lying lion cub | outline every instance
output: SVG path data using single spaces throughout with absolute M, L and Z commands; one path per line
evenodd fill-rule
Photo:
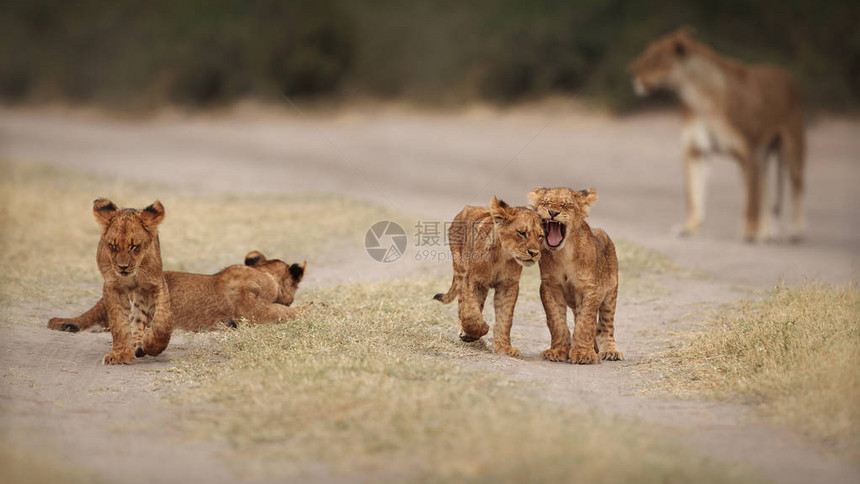
M 537 187 L 529 195 L 529 200 L 542 220 L 545 236 L 540 264 L 541 278 L 540 294 L 551 335 L 551 347 L 542 353 L 543 358 L 554 361 L 566 361 L 579 364 L 596 364 L 603 360 L 622 360 L 624 355 L 616 348 L 614 337 L 614 319 L 618 287 L 618 264 L 614 244 L 605 232 L 599 229 L 592 230 L 585 221 L 589 207 L 598 199 L 594 188 L 575 192 L 567 188 L 545 188 Z M 566 319 L 568 305 L 573 309 L 575 320 L 572 345 Z
M 495 289 L 494 304 L 496 319 L 493 336 L 495 352 L 520 357 L 520 351 L 511 345 L 510 334 L 515 304 L 518 296 L 520 275 L 523 266 L 530 266 L 539 260 L 541 255 L 540 245 L 543 234 L 538 216 L 532 211 L 523 207 L 512 207 L 494 197 L 489 208 L 468 206 L 457 215 L 449 230 L 449 242 L 451 246 L 454 273 L 451 287 L 446 294 L 435 294 L 435 299 L 447 304 L 458 298 L 459 302 L 460 339 L 467 342 L 478 340 L 489 331 L 489 326 L 483 321 L 482 312 L 489 289 Z
M 232 265 L 213 275 L 205 275 L 171 271 L 164 272 L 171 298 L 170 307 L 176 327 L 191 331 L 215 330 L 222 322 L 234 326 L 239 319 L 246 319 L 253 323 L 264 324 L 294 317 L 310 306 L 290 307 L 306 268 L 306 262 L 289 265 L 279 260 L 268 260 L 259 251 L 253 251 L 245 256 L 245 265 Z M 104 301 L 100 299 L 95 306 L 77 318 L 52 318 L 47 325 L 51 329 L 75 332 L 97 325 L 109 327 Z

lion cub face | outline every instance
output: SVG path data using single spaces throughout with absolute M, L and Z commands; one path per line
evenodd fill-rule
M 295 294 L 304 275 L 306 267 L 306 262 L 289 264 L 277 259 L 269 260 L 259 251 L 252 251 L 245 256 L 245 265 L 259 269 L 272 275 L 278 283 L 279 292 L 275 303 L 282 304 L 287 306 L 291 305 L 294 300 Z
M 644 96 L 657 89 L 662 88 L 676 89 L 680 79 L 684 62 L 688 59 L 692 41 L 690 28 L 683 28 L 651 42 L 644 52 L 631 63 L 628 70 L 632 76 L 633 87 L 637 95 Z
M 512 207 L 494 197 L 492 198 L 490 210 L 494 223 L 495 236 L 500 243 L 503 250 L 516 260 L 520 264 L 524 266 L 530 266 L 539 260 L 541 244 L 543 237 L 543 232 L 541 228 L 540 219 L 534 211 L 521 207 Z
M 120 278 L 135 276 L 144 258 L 150 251 L 152 244 L 157 244 L 157 227 L 164 218 L 165 214 L 164 208 L 160 201 L 156 201 L 142 210 L 127 208 L 120 209 L 108 199 L 101 198 L 94 201 L 93 210 L 96 220 L 103 228 L 98 250 L 100 267 L 107 265 L 106 269 L 111 271 Z
M 543 242 L 545 247 L 551 250 L 557 250 L 563 247 L 569 235 L 577 230 L 588 213 L 588 209 L 598 198 L 596 192 L 593 188 L 576 192 L 568 188 L 550 188 L 536 187 L 529 194 L 529 199 L 532 206 L 541 219 L 544 236 Z

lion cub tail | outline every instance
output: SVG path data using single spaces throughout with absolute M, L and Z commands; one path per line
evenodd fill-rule
M 459 288 L 458 277 L 454 276 L 451 286 L 447 293 L 438 293 L 432 298 L 439 301 L 444 304 L 448 304 L 457 298 Z

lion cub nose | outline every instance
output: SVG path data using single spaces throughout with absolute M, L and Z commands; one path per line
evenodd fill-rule
M 560 212 L 558 211 L 550 210 L 548 211 L 551 218 L 555 218 Z
M 538 255 L 540 251 L 534 250 L 529 249 L 528 252 L 530 256 L 534 257 Z

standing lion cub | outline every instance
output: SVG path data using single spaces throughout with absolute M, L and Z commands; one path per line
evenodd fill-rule
M 512 207 L 494 197 L 489 208 L 466 206 L 455 218 L 449 230 L 449 242 L 451 246 L 454 273 L 451 287 L 447 293 L 436 294 L 433 298 L 446 304 L 457 298 L 459 302 L 458 311 L 460 326 L 460 339 L 469 342 L 479 339 L 489 331 L 489 326 L 483 321 L 482 312 L 490 288 L 494 289 L 494 304 L 496 319 L 493 336 L 495 352 L 519 358 L 520 352 L 510 343 L 510 331 L 519 290 L 519 281 L 523 266 L 531 266 L 541 258 L 540 244 L 543 234 L 538 215 L 525 207 Z
M 622 360 L 624 355 L 616 348 L 614 336 L 614 320 L 618 290 L 618 263 L 614 244 L 602 229 L 592 230 L 585 221 L 589 208 L 598 198 L 594 188 L 575 192 L 567 188 L 548 188 L 537 187 L 529 195 L 530 203 L 542 220 L 543 230 L 545 234 L 540 266 L 541 277 L 540 296 L 544 307 L 551 336 L 551 347 L 542 353 L 543 358 L 553 361 L 567 361 L 579 364 L 596 364 L 602 360 Z M 575 324 L 572 339 L 566 321 L 568 305 L 573 309 Z
M 156 356 L 165 350 L 169 343 L 173 328 L 173 321 L 170 309 L 170 295 L 163 273 L 157 227 L 165 217 L 164 207 L 158 200 L 142 210 L 127 208 L 120 209 L 108 199 L 101 198 L 94 201 L 93 210 L 96 220 L 103 228 L 97 251 L 97 264 L 104 279 L 103 299 L 112 336 L 112 351 L 103 357 L 103 364 L 109 365 L 129 363 L 137 357 L 147 355 Z

